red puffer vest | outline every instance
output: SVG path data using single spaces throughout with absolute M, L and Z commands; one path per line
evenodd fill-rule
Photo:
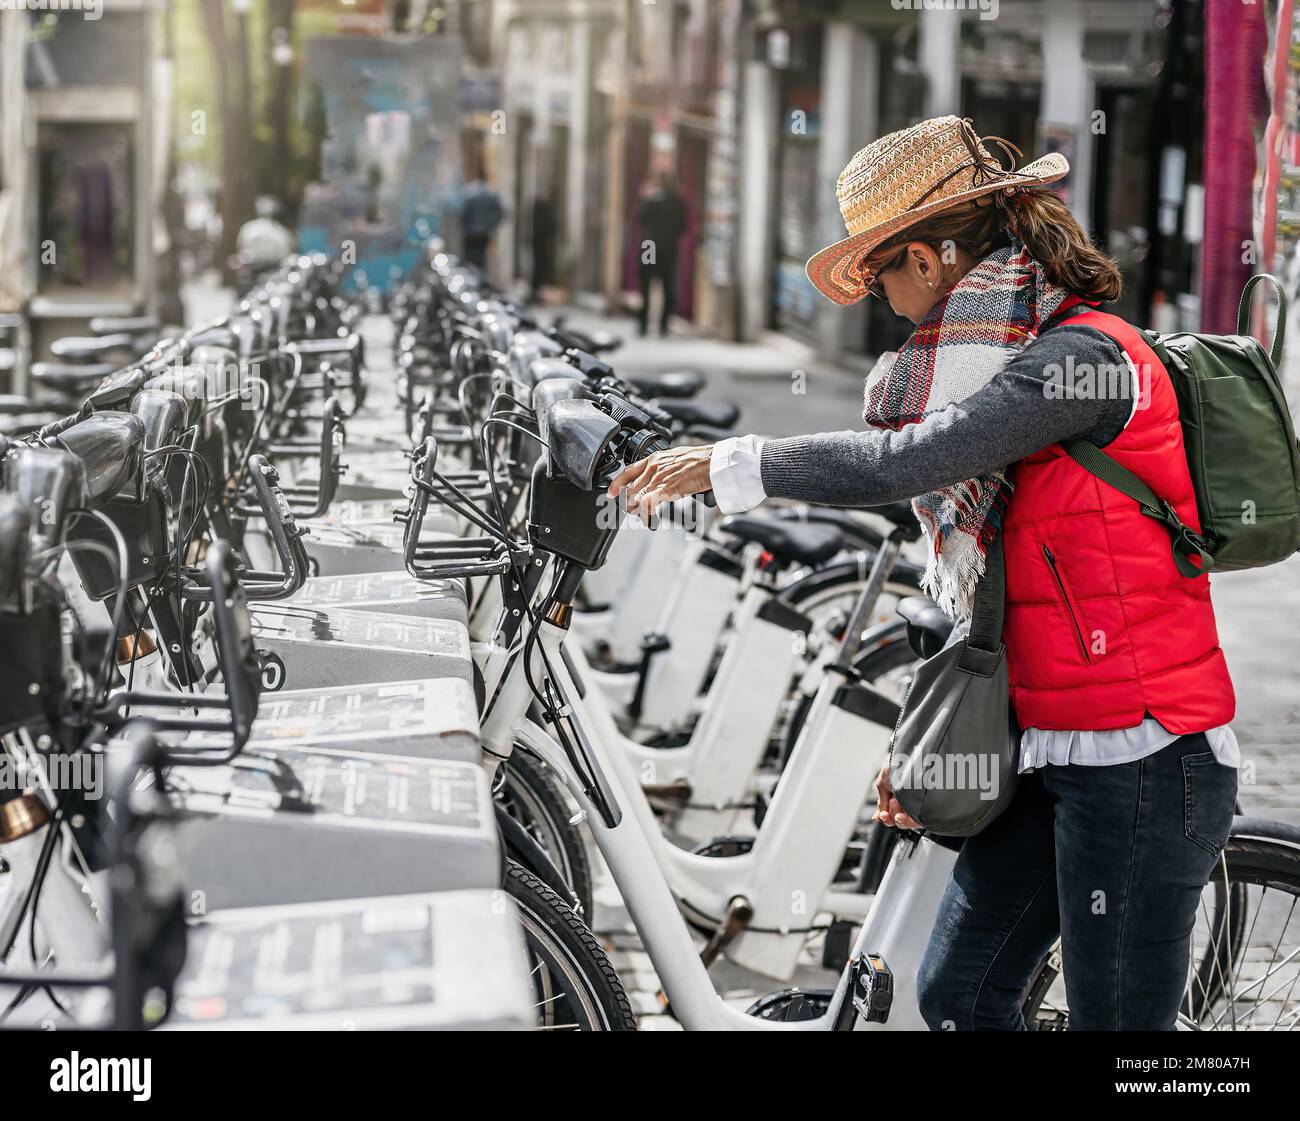
M 1169 534 L 1161 523 L 1141 513 L 1137 503 L 1082 469 L 1056 444 L 1021 460 L 1010 472 L 1015 488 L 1003 520 L 1007 597 L 1004 631 L 1013 707 L 1021 726 L 1053 730 L 1104 730 L 1134 727 L 1149 713 L 1171 732 L 1185 735 L 1229 723 L 1235 712 L 1234 692 L 1217 635 L 1208 578 L 1185 578 L 1174 567 Z M 1176 398 L 1168 374 L 1140 333 L 1119 317 L 1089 309 L 1060 321 L 1091 327 L 1115 339 L 1139 373 L 1141 396 L 1129 424 L 1104 450 L 1173 504 L 1184 523 L 1199 531 L 1199 518 L 1184 451 Z

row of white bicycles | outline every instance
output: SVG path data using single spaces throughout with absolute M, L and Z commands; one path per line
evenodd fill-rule
M 662 988 L 662 1007 L 688 1030 L 902 1030 L 923 1028 L 913 984 L 958 843 L 874 824 L 874 786 L 915 664 L 947 641 L 950 624 L 923 595 L 907 547 L 919 533 L 907 505 L 862 512 L 783 506 L 764 516 L 722 517 L 706 500 L 674 504 L 650 531 L 605 497 L 621 467 L 674 442 L 719 439 L 739 420 L 734 405 L 699 399 L 704 379 L 689 370 L 621 377 L 612 364 L 619 340 L 548 321 L 437 251 L 390 297 L 387 318 L 364 317 L 343 291 L 344 271 L 320 257 L 291 258 L 219 320 L 165 335 L 146 319 L 100 322 L 91 337 L 63 341 L 38 378 L 38 400 L 0 399 L 0 736 L 0 1027 L 531 1027 L 548 1030 L 635 1030 L 638 1019 L 599 929 L 598 902 L 615 892 Z M 1240 816 L 1202 901 L 1179 1024 L 1189 1029 L 1292 1029 L 1300 1015 L 1300 830 Z M 1026 1024 L 1057 1031 L 1070 1024 L 1058 953 L 1045 955 L 1023 997 Z M 771 991 L 759 999 L 727 997 L 715 979 L 724 959 Z M 834 983 L 793 986 L 815 966 Z

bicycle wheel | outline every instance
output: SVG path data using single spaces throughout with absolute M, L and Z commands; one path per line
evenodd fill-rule
M 516 905 L 521 921 L 536 999 L 537 1027 L 542 1030 L 614 1031 L 636 1031 L 636 1021 L 621 980 L 602 947 L 572 908 L 542 881 L 513 862 L 508 862 L 504 889 Z
M 1204 894 L 1191 941 L 1187 991 L 1176 1022 L 1180 1030 L 1295 1030 L 1300 1024 L 1300 830 L 1277 823 L 1239 819 Z M 1058 945 L 1042 961 L 1027 988 L 1022 1010 L 1030 1030 L 1066 1030 L 1069 1020 Z
M 578 902 L 581 914 L 589 919 L 593 913 L 593 890 L 591 866 L 584 838 L 578 825 L 572 823 L 574 812 L 563 784 L 545 763 L 517 746 L 502 770 L 502 782 L 496 793 L 497 800 L 537 843 L 551 860 Z
M 872 557 L 863 554 L 857 557 L 835 560 L 800 577 L 781 589 L 778 598 L 808 616 L 814 625 L 808 639 L 810 648 L 817 649 L 822 642 L 838 643 L 855 604 L 865 585 Z M 898 560 L 884 583 L 872 614 L 865 622 L 866 629 L 885 624 L 896 617 L 897 602 L 901 599 L 924 594 L 920 586 L 923 570 L 907 561 Z

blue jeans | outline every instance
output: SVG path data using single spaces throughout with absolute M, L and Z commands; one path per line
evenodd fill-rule
M 921 1013 L 932 1030 L 1024 1030 L 1021 1001 L 1032 974 L 1059 934 L 1072 1030 L 1171 1030 L 1180 1006 L 1188 974 L 1189 941 L 1204 889 L 1232 826 L 1238 772 L 1217 762 L 1203 734 L 1184 736 L 1146 758 L 1114 766 L 1050 766 L 1023 776 L 1013 802 L 987 829 L 964 842 L 939 910 L 917 980 Z

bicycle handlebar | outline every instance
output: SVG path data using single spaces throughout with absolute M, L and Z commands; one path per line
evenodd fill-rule
M 240 573 L 240 580 L 248 599 L 257 601 L 280 599 L 292 594 L 302 587 L 308 575 L 309 565 L 301 529 L 297 526 L 294 514 L 279 485 L 279 474 L 266 457 L 256 453 L 249 460 L 249 474 L 258 501 L 256 505 L 240 504 L 236 508 L 242 515 L 264 519 L 281 567 L 279 574 L 246 569 Z M 196 594 L 191 598 L 206 598 Z

